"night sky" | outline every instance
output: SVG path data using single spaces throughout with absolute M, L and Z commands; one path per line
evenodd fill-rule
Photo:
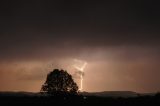
M 38 92 L 45 80 L 48 72 L 55 68 L 64 69 L 73 75 L 74 80 L 79 84 L 79 78 L 75 77 L 74 74 L 76 70 L 73 66 L 75 63 L 74 59 L 84 60 L 88 63 L 85 69 L 84 82 L 83 86 L 85 91 L 125 91 L 148 92 L 155 92 L 160 91 L 160 11 L 160 7 L 158 3 L 153 0 L 133 0 L 135 1 L 127 0 L 108 0 L 103 1 L 99 0 L 95 1 L 79 0 L 50 0 L 31 0 L 23 1 L 24 0 L 13 1 L 5 0 L 0 2 L 0 91 L 25 91 Z

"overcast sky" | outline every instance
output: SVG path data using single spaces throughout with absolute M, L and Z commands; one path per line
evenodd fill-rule
M 84 81 L 83 86 L 85 91 L 107 91 L 118 90 L 142 92 L 155 92 L 160 91 L 160 47 L 160 29 L 159 31 L 160 23 L 160 9 L 159 4 L 153 0 L 147 1 L 137 0 L 131 1 L 127 0 L 97 1 L 76 0 L 71 1 L 59 0 L 52 1 L 46 0 L 25 1 L 20 0 L 16 1 L 10 1 L 4 0 L 0 5 L 0 86 L 0 91 L 31 91 L 38 92 L 45 80 L 47 73 L 53 69 L 51 68 L 63 68 L 73 75 L 75 81 L 79 84 L 78 78 L 74 77 L 75 70 L 73 66 L 75 63 L 74 59 L 83 60 L 89 62 L 85 69 Z

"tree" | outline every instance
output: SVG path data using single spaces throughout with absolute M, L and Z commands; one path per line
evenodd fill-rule
M 78 86 L 77 85 L 74 81 L 71 75 L 67 73 L 67 71 L 56 69 L 55 69 L 47 75 L 47 78 L 45 83 L 44 84 L 43 86 L 42 84 L 41 92 L 45 92 L 50 94 L 54 94 L 67 93 L 76 94 L 78 90 Z

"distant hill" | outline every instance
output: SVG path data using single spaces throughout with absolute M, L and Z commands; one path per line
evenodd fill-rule
M 27 96 L 41 96 L 41 94 L 40 93 L 26 92 L 0 92 L 0 96 L 6 97 L 7 96 L 14 96 L 18 97 Z
M 154 95 L 154 93 L 146 94 L 140 94 L 135 92 L 129 91 L 105 91 L 103 92 L 80 92 L 80 95 L 87 96 L 91 96 L 106 97 L 125 97 L 123 98 L 130 97 L 136 97 L 140 95 Z M 26 96 L 47 96 L 47 94 L 45 95 L 40 93 L 26 92 L 0 92 L 0 96 L 2 97 L 5 96 L 19 96 L 17 97 Z
M 82 95 L 87 96 L 93 96 L 106 97 L 135 97 L 139 95 L 138 93 L 130 91 L 106 91 L 102 92 L 81 92 Z

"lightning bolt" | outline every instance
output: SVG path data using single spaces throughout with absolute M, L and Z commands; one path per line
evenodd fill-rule
M 87 64 L 87 62 L 75 59 L 74 61 L 80 63 L 83 65 L 81 67 L 79 66 L 74 65 L 74 66 L 77 70 L 81 72 L 80 75 L 80 89 L 78 90 L 82 91 L 83 89 L 83 76 L 84 70 Z M 83 63 L 84 64 L 82 64 L 82 63 Z

